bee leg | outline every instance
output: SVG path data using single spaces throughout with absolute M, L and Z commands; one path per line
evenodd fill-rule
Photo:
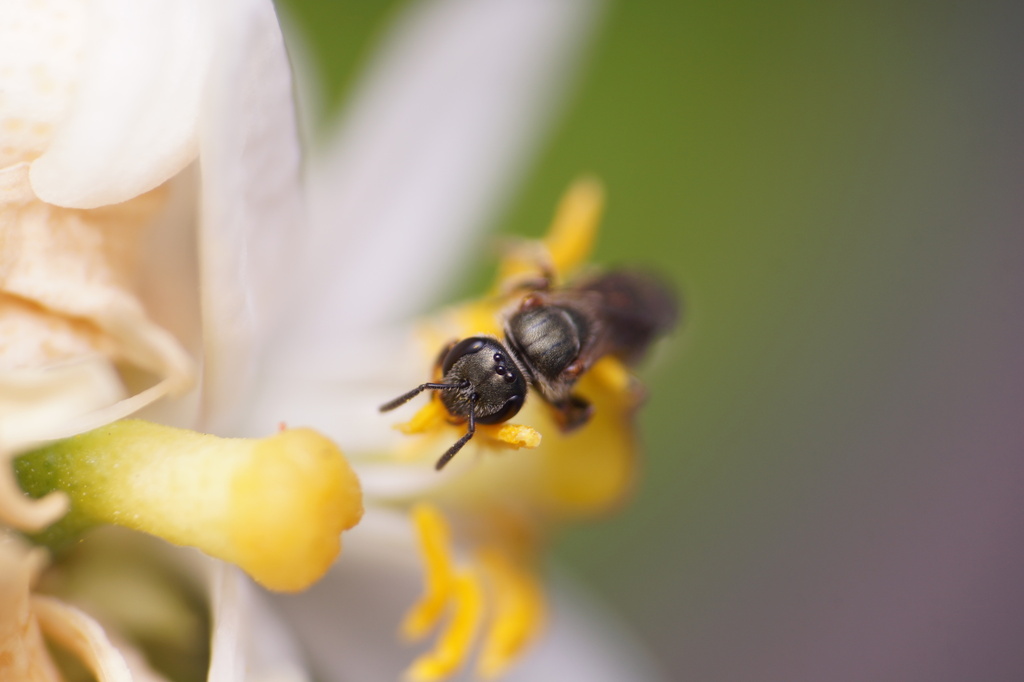
M 546 296 L 543 292 L 535 291 L 527 294 L 520 300 L 517 310 L 521 312 L 548 305 L 550 297 Z
M 556 276 L 553 266 L 549 264 L 540 263 L 536 265 L 537 270 L 535 274 L 520 275 L 504 282 L 502 288 L 503 294 L 511 296 L 521 292 L 526 293 L 540 291 L 550 291 L 553 287 Z
M 475 401 L 472 401 L 471 407 L 469 413 L 468 427 L 467 432 L 440 457 L 435 466 L 435 470 L 440 471 L 462 448 L 475 434 Z
M 525 292 L 546 291 L 550 291 L 553 285 L 554 275 L 551 271 L 546 270 L 536 276 L 524 278 L 515 282 L 510 288 L 508 294 L 513 294 L 521 291 Z
M 576 395 L 571 394 L 567 398 L 550 404 L 555 408 L 554 417 L 562 432 L 567 433 L 575 430 L 585 425 L 590 419 L 594 411 L 593 405 L 586 400 Z

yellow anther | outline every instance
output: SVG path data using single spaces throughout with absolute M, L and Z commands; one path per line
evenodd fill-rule
M 402 635 L 409 640 L 418 640 L 428 633 L 436 624 L 442 616 L 452 594 L 455 571 L 451 557 L 450 531 L 446 522 L 438 510 L 431 505 L 421 504 L 412 509 L 411 515 L 419 540 L 424 562 L 424 593 L 418 603 L 414 605 L 406 615 L 401 626 Z
M 498 429 L 494 437 L 503 443 L 514 448 L 526 448 L 530 449 L 538 447 L 540 445 L 542 437 L 538 431 L 529 426 L 518 424 L 505 424 Z
M 434 648 L 415 660 L 407 672 L 406 678 L 415 682 L 432 682 L 446 678 L 461 668 L 466 661 L 480 627 L 483 614 L 484 593 L 478 574 L 470 568 L 456 574 L 452 582 L 450 606 L 452 613 L 446 628 L 440 635 Z
M 544 615 L 544 597 L 539 585 L 530 570 L 509 559 L 505 554 L 493 548 L 479 553 L 479 563 L 494 597 L 492 607 L 491 622 L 483 638 L 482 651 L 477 666 L 477 672 L 482 678 L 492 679 L 501 675 L 518 656 L 529 642 L 538 635 L 543 625 Z

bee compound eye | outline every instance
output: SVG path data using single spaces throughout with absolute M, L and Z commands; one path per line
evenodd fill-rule
M 498 424 L 506 421 L 516 415 L 524 404 L 525 394 L 514 391 L 510 391 L 500 398 L 491 395 L 491 400 L 485 399 L 476 414 L 475 423 L 489 425 Z
M 451 347 L 446 354 L 442 362 L 442 373 L 446 374 L 458 360 L 468 355 L 474 354 L 482 350 L 492 341 L 485 337 L 470 337 L 460 341 Z
M 508 399 L 501 408 L 495 414 L 491 416 L 487 423 L 495 424 L 503 422 L 515 416 L 519 411 L 523 405 L 525 396 L 520 394 L 516 394 Z

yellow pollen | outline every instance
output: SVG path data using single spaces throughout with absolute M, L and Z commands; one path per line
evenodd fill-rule
M 540 446 L 542 436 L 539 432 L 530 426 L 518 424 L 506 424 L 501 426 L 495 435 L 496 439 L 514 448 L 526 448 L 531 449 Z
M 532 449 L 540 445 L 542 436 L 537 430 L 527 425 L 506 423 L 498 425 L 481 425 L 477 427 L 476 443 L 484 442 L 513 449 L 527 448 Z M 438 433 L 450 426 L 447 412 L 440 400 L 432 399 L 417 412 L 409 421 L 395 425 L 396 429 L 407 435 Z M 422 455 L 425 449 L 418 447 L 408 449 L 408 458 L 413 459 Z

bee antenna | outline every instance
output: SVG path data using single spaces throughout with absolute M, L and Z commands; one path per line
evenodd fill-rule
M 379 408 L 379 412 L 388 412 L 404 404 L 425 390 L 445 390 L 465 388 L 470 384 L 465 380 L 454 384 L 436 383 L 425 383 L 398 397 L 386 403 Z
M 435 465 L 435 470 L 440 471 L 463 447 L 472 438 L 475 433 L 475 407 L 477 399 L 476 393 L 470 398 L 471 404 L 469 414 L 467 432 L 442 455 Z

